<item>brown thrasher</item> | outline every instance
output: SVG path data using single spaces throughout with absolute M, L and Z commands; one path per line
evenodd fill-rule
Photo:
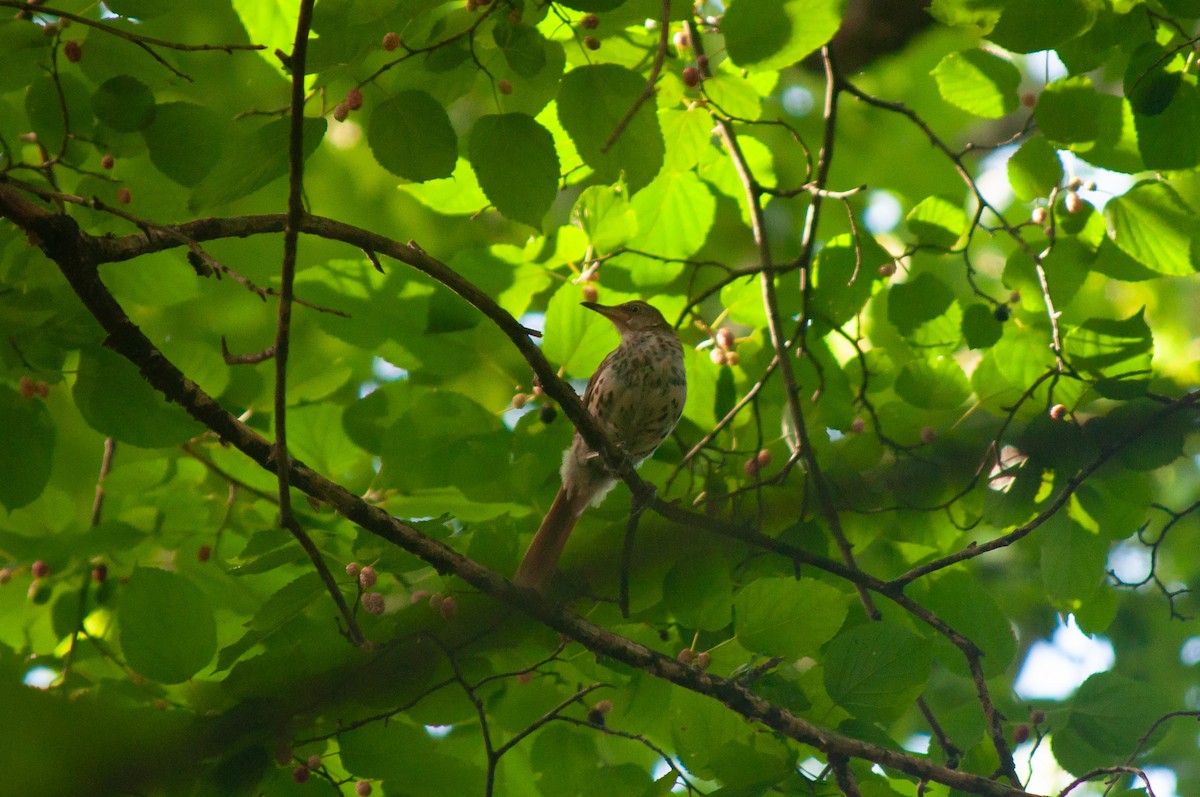
M 681 415 L 686 398 L 686 377 L 681 342 L 659 311 L 645 301 L 635 300 L 611 307 L 583 301 L 582 305 L 610 319 L 621 335 L 620 345 L 603 360 L 586 387 L 582 402 L 608 439 L 623 451 L 635 466 L 650 456 L 674 429 Z M 561 554 L 577 520 L 588 505 L 598 505 L 615 484 L 615 479 L 601 458 L 576 431 L 571 447 L 564 452 L 561 470 L 562 485 L 517 570 L 514 579 L 517 584 L 542 591 L 550 582 Z

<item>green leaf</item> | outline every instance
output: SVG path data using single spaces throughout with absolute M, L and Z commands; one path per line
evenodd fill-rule
M 1057 0 L 1052 4 L 1039 0 L 1005 0 L 1002 12 L 989 36 L 992 41 L 1013 52 L 1022 53 L 1032 53 L 1050 49 L 1085 32 L 1095 23 L 1098 13 L 1104 9 L 1104 0 Z
M 924 272 L 907 281 L 895 284 L 890 288 L 888 296 L 888 320 L 898 328 L 902 335 L 909 335 L 921 325 L 942 315 L 950 306 L 954 299 L 953 293 L 942 280 L 930 273 Z
M 121 647 L 129 667 L 147 678 L 165 684 L 180 683 L 189 679 L 209 663 L 216 651 L 217 641 L 213 611 L 203 593 L 189 581 L 180 575 L 156 568 L 136 567 L 122 591 L 119 613 Z
M 697 555 L 690 555 L 678 561 L 667 573 L 663 586 L 663 596 L 667 606 L 678 622 L 687 628 L 701 630 L 717 630 L 728 626 L 732 619 L 732 584 L 729 574 L 729 560 L 718 552 L 708 552 Z
M 909 228 L 922 245 L 948 249 L 954 246 L 967 228 L 968 218 L 960 203 L 937 195 L 925 198 L 908 213 L 907 220 Z
M 736 0 L 728 4 L 722 20 L 722 30 L 729 56 L 738 66 L 766 70 L 780 69 L 800 61 L 829 41 L 840 26 L 845 0 Z
M 998 20 L 1005 4 L 1005 0 L 933 0 L 929 10 L 932 16 L 946 25 L 969 28 L 981 34 L 985 34 L 991 30 Z
M 750 583 L 739 592 L 734 601 L 738 641 L 744 648 L 767 655 L 780 655 L 791 658 L 815 654 L 818 648 L 833 637 L 842 624 L 847 614 L 846 596 L 835 588 L 810 578 L 760 578 Z
M 981 49 L 972 49 L 952 53 L 944 57 L 932 73 L 936 80 L 942 97 L 948 102 L 974 115 L 986 118 L 999 118 L 1018 108 L 1017 90 L 1021 80 L 1020 72 L 1009 60 Z
M 431 180 L 420 183 L 405 183 L 400 186 L 401 190 L 411 195 L 427 207 L 441 214 L 452 215 L 468 215 L 476 213 L 485 207 L 489 201 L 479 184 L 476 175 L 465 158 L 459 158 L 456 163 L 452 175 L 446 178 Z
M 418 90 L 401 91 L 375 108 L 367 125 L 367 139 L 376 161 L 391 173 L 411 181 L 418 182 L 448 177 L 453 173 L 457 158 L 458 140 L 444 107 L 428 93 Z
M 1064 346 L 1074 367 L 1096 375 L 1115 376 L 1141 373 L 1148 379 L 1153 349 L 1151 330 L 1144 319 L 1144 308 L 1124 320 L 1093 318 L 1068 331 L 1064 339 Z
M 544 68 L 547 61 L 545 40 L 537 28 L 522 24 L 511 25 L 505 20 L 495 26 L 493 30 L 493 40 L 503 53 L 505 60 L 513 72 L 519 76 L 528 78 L 534 76 Z
M 825 687 L 830 697 L 840 706 L 858 718 L 874 721 L 894 720 L 904 713 L 922 692 L 929 677 L 932 659 L 928 643 L 900 626 L 887 621 L 866 623 L 852 628 L 837 635 L 827 647 L 824 672 Z
M 975 303 L 966 307 L 963 313 L 962 328 L 964 338 L 971 349 L 982 349 L 991 347 L 1000 339 L 1003 333 L 1003 323 L 996 318 L 994 310 L 989 306 L 979 303 Z
M 1146 42 L 1136 49 L 1131 56 L 1124 77 L 1124 92 L 1136 114 L 1143 116 L 1156 116 L 1166 110 L 1174 98 L 1183 81 L 1181 72 L 1168 70 L 1174 59 L 1156 42 Z
M 94 127 L 94 119 L 91 108 L 91 90 L 74 74 L 59 74 L 56 81 L 48 75 L 39 76 L 28 88 L 25 95 L 25 108 L 32 130 L 36 134 L 38 142 L 51 154 L 57 153 L 62 146 L 67 129 L 67 118 L 70 122 L 70 132 L 75 136 L 89 137 Z M 64 118 L 64 104 L 67 112 Z
M 602 186 L 590 186 L 581 193 L 572 210 L 572 222 L 584 230 L 590 243 L 598 253 L 605 253 L 620 247 L 636 234 L 638 227 L 638 216 L 631 207 L 625 193 L 620 187 Z
M 892 257 L 870 235 L 860 235 L 856 240 L 847 234 L 831 238 L 817 255 L 814 272 L 814 290 L 811 302 L 813 309 L 822 314 L 833 324 L 840 325 L 849 321 L 861 311 L 869 298 L 878 279 L 879 265 L 892 262 Z
M 1178 135 L 1179 130 L 1200 128 L 1200 90 L 1191 83 L 1183 83 L 1178 88 L 1169 104 L 1155 116 L 1136 115 L 1135 120 L 1139 149 L 1146 169 L 1165 170 L 1190 169 L 1200 164 L 1200 144 L 1195 137 Z
M 1052 749 L 1057 760 L 1072 773 L 1079 775 L 1097 767 L 1106 766 L 1102 761 L 1125 755 L 1137 746 L 1141 737 L 1155 720 L 1172 708 L 1160 691 L 1147 684 L 1115 672 L 1104 672 L 1092 675 L 1082 684 L 1070 702 L 1064 727 L 1056 730 L 1052 742 Z
M 54 421 L 42 400 L 36 397 L 25 398 L 7 386 L 0 384 L 0 418 L 4 419 L 4 430 L 0 447 L 0 475 L 0 504 L 10 511 L 29 504 L 42 494 L 50 479 L 52 462 L 56 441 L 56 430 Z
M 151 123 L 142 130 L 149 152 L 151 161 L 158 170 L 177 183 L 188 187 L 196 185 L 211 171 L 220 158 L 225 133 L 216 114 L 206 106 L 183 102 L 172 102 L 157 106 Z
M 551 134 L 530 116 L 520 113 L 500 114 L 480 117 L 472 127 L 468 147 L 468 156 L 483 191 L 500 212 L 509 218 L 540 229 L 543 216 L 549 211 L 557 192 L 559 177 L 559 162 Z
M 1074 152 L 1094 165 L 1132 174 L 1143 169 L 1138 147 L 1134 116 L 1128 103 L 1122 98 L 1096 91 L 1089 77 L 1079 76 L 1060 79 L 1049 84 L 1039 97 L 1034 113 L 1039 128 L 1049 141 Z
M 193 192 L 188 204 L 193 208 L 210 207 L 229 203 L 258 191 L 288 173 L 290 132 L 290 119 L 283 118 L 271 122 L 257 129 L 240 142 L 218 165 Z M 303 156 L 305 160 L 317 150 L 326 132 L 327 121 L 322 118 L 305 118 L 303 125 Z
M 1200 226 L 1193 212 L 1169 185 L 1156 181 L 1146 181 L 1136 185 L 1123 195 L 1110 200 L 1105 207 L 1104 213 L 1109 235 L 1120 249 L 1145 266 L 1161 274 L 1182 276 L 1196 272 L 1195 245 L 1200 235 Z
M 91 100 L 93 112 L 101 122 L 115 130 L 125 132 L 140 130 L 147 126 L 153 118 L 155 110 L 155 101 L 153 93 L 144 83 L 129 75 L 118 75 L 106 81 L 98 87 Z
M 918 600 L 943 621 L 969 638 L 987 652 L 981 664 L 986 677 L 991 678 L 1004 674 L 1010 666 L 1018 650 L 1017 642 L 1012 625 L 994 596 L 994 587 L 973 574 L 959 570 L 944 570 L 932 578 L 928 584 L 914 585 L 913 595 L 919 595 Z M 965 677 L 971 677 L 970 667 L 961 650 L 940 634 L 933 637 L 932 651 L 936 660 L 951 671 Z
M 1105 581 L 1110 541 L 1088 531 L 1077 523 L 1060 514 L 1046 524 L 1041 549 L 1041 571 L 1047 599 L 1055 609 L 1064 614 L 1070 614 L 1082 610 L 1086 603 L 1091 602 L 1099 590 L 1106 589 Z
M 142 378 L 135 366 L 121 356 L 98 346 L 81 349 L 77 376 L 73 391 L 75 402 L 85 421 L 98 432 L 138 447 L 153 448 L 177 445 L 200 433 L 203 427 L 187 415 L 181 407 L 169 403 Z
M 563 77 L 557 100 L 559 120 L 573 141 L 581 157 L 605 182 L 616 182 L 623 175 L 631 193 L 636 193 L 652 181 L 663 165 L 665 148 L 661 129 L 652 103 L 643 103 L 611 146 L 607 145 L 617 126 L 637 102 L 645 86 L 645 78 L 630 69 L 614 64 L 580 66 Z
M 905 364 L 896 378 L 895 389 L 898 395 L 912 405 L 924 409 L 948 410 L 959 407 L 969 397 L 971 390 L 966 375 L 953 357 L 941 356 L 931 360 L 915 359 Z
M 1059 186 L 1063 178 L 1063 168 L 1059 154 L 1049 143 L 1044 136 L 1034 136 L 1027 140 L 1008 161 L 1007 169 L 1009 181 L 1015 196 L 1021 200 L 1027 202 L 1048 196 L 1055 187 Z
M 631 199 L 630 205 L 638 220 L 638 232 L 630 241 L 629 246 L 666 258 L 686 258 L 697 252 L 704 243 L 715 218 L 716 201 L 706 185 L 693 172 L 664 172 Z

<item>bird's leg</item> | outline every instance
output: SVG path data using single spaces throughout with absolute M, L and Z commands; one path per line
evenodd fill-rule
M 656 495 L 656 489 L 650 484 L 650 489 L 643 494 L 631 496 L 631 509 L 627 524 L 623 547 L 620 574 L 620 581 L 619 604 L 623 618 L 628 619 L 629 615 L 629 574 L 634 550 L 635 534 L 642 514 L 653 502 Z

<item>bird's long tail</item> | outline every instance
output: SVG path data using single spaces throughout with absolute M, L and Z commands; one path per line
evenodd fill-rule
M 561 487 L 518 567 L 513 579 L 516 584 L 542 591 L 550 583 L 559 559 L 571 533 L 590 498 L 585 490 L 582 495 L 573 496 Z

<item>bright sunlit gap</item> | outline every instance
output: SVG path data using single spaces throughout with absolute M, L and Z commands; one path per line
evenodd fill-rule
M 1060 700 L 1067 698 L 1091 675 L 1111 669 L 1116 659 L 1112 643 L 1101 635 L 1089 636 L 1080 631 L 1073 616 L 1060 621 L 1049 642 L 1041 639 L 1032 645 L 1022 667 L 1014 688 L 1021 700 L 1047 699 Z
M 867 196 L 867 205 L 863 212 L 862 217 L 864 225 L 872 234 L 883 234 L 893 231 L 901 221 L 903 209 L 899 200 L 892 193 L 882 190 L 871 190 Z
M 44 666 L 36 666 L 26 672 L 23 681 L 25 685 L 41 689 L 46 689 L 50 687 L 59 676 L 59 672 L 51 668 Z

